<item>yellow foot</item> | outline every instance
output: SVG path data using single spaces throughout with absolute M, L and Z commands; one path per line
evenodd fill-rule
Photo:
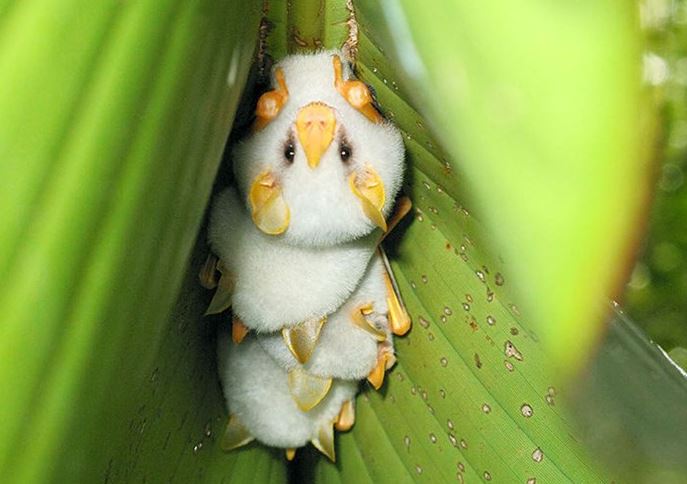
M 295 457 L 296 453 L 296 449 L 294 448 L 287 448 L 289 449 L 285 449 L 285 454 L 287 461 L 293 461 Z
M 396 359 L 391 345 L 386 343 L 378 345 L 378 356 L 376 365 L 367 377 L 368 380 L 375 390 L 379 390 L 383 384 L 386 370 L 390 369 L 396 363 Z
M 348 400 L 343 403 L 336 421 L 335 422 L 335 429 L 342 432 L 347 431 L 351 429 L 355 422 L 355 408 L 353 400 Z
M 249 328 L 245 326 L 241 320 L 237 317 L 234 317 L 232 321 L 232 341 L 237 345 L 241 343 L 249 331 Z
M 351 315 L 351 319 L 355 326 L 371 335 L 375 339 L 379 342 L 384 342 L 387 338 L 387 334 L 383 327 L 378 327 L 370 317 L 374 312 L 372 303 L 368 303 L 359 306 L 354 309 Z
M 400 296 L 400 292 L 394 278 L 392 271 L 385 253 L 380 247 L 378 252 L 385 266 L 385 280 L 387 297 L 388 313 L 390 327 L 393 333 L 400 336 L 405 334 L 411 329 L 411 319 Z

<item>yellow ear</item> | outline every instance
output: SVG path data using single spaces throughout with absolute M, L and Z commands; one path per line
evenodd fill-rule
M 249 201 L 251 206 L 252 218 L 256 226 L 265 233 L 271 235 L 277 235 L 283 233 L 288 227 L 290 220 L 290 211 L 282 195 L 281 188 L 275 179 L 272 173 L 268 171 L 261 174 L 256 177 L 251 186 L 249 194 Z
M 278 68 L 275 72 L 275 77 L 278 84 L 276 88 L 263 94 L 259 99 L 255 110 L 256 118 L 253 129 L 256 131 L 262 129 L 279 114 L 288 100 L 289 95 L 282 68 Z
M 368 165 L 362 171 L 353 173 L 349 178 L 349 185 L 354 195 L 361 200 L 363 210 L 366 216 L 376 225 L 386 232 L 387 228 L 386 220 L 381 212 L 385 202 L 385 192 L 383 182 L 377 173 L 372 167 Z
M 383 119 L 374 106 L 372 96 L 368 88 L 363 82 L 356 80 L 343 81 L 343 69 L 341 59 L 336 54 L 333 58 L 333 62 L 335 77 L 335 86 L 337 90 L 347 101 L 352 106 L 374 123 L 380 123 Z

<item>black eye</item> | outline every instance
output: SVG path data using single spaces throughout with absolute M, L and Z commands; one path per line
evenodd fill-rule
M 293 143 L 288 141 L 284 148 L 284 157 L 287 161 L 289 163 L 293 163 L 295 156 L 295 147 Z
M 352 154 L 352 150 L 351 147 L 344 143 L 341 143 L 340 148 L 339 147 L 341 160 L 346 163 L 350 158 Z

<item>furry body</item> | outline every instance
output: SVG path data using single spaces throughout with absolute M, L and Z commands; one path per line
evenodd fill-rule
M 234 188 L 228 188 L 218 196 L 212 211 L 209 238 L 212 248 L 235 278 L 236 282 L 232 298 L 233 311 L 248 327 L 259 332 L 270 332 L 336 311 L 354 291 L 362 278 L 376 247 L 373 233 L 362 239 L 328 247 L 308 248 L 286 244 L 283 240 L 260 232 L 255 226 L 240 201 Z
M 290 394 L 287 382 L 287 372 L 265 353 L 254 337 L 249 336 L 239 345 L 234 345 L 227 333 L 223 333 L 219 339 L 218 353 L 220 377 L 223 383 L 223 390 L 228 406 L 231 411 L 258 441 L 270 446 L 285 448 L 297 448 L 305 445 L 316 437 L 321 426 L 327 425 L 331 426 L 338 414 L 343 403 L 354 398 L 358 385 L 355 381 L 334 381 L 328 395 L 313 410 L 306 412 L 299 410 Z
M 313 354 L 303 367 L 307 371 L 316 376 L 359 380 L 367 377 L 377 361 L 377 341 L 368 333 L 356 327 L 351 320 L 351 315 L 361 304 L 373 303 L 376 320 L 391 340 L 391 336 L 386 319 L 387 306 L 386 299 L 386 290 L 383 279 L 383 265 L 378 257 L 374 257 L 357 289 L 339 309 L 328 316 L 328 320 L 322 328 L 321 335 Z M 287 369 L 292 369 L 300 365 L 284 343 L 281 333 L 258 335 L 258 340 L 267 353 L 277 361 L 279 365 Z
M 291 449 L 313 442 L 322 451 L 317 434 L 340 418 L 338 428 L 351 428 L 355 413 L 345 413 L 342 405 L 353 400 L 360 381 L 381 367 L 382 381 L 388 360 L 380 359 L 380 342 L 393 355 L 383 263 L 375 253 L 390 212 L 402 182 L 404 149 L 400 132 L 369 104 L 356 101 L 370 95 L 362 83 L 352 80 L 351 68 L 340 63 L 341 53 L 334 51 L 286 57 L 272 69 L 272 89 L 259 100 L 253 132 L 235 147 L 232 158 L 236 185 L 221 192 L 213 203 L 208 234 L 209 243 L 232 281 L 231 300 L 234 317 L 252 332 L 241 344 L 234 344 L 227 334 L 220 335 L 218 351 L 220 376 L 229 411 L 252 436 L 268 445 Z M 327 394 L 324 390 L 308 412 L 300 410 L 288 382 L 290 376 L 305 374 L 304 382 L 334 380 Z M 326 316 L 326 322 L 309 342 L 306 353 L 286 344 L 282 332 L 309 320 L 319 321 Z M 284 334 L 291 335 L 305 327 L 300 326 Z M 305 363 L 296 362 L 291 350 Z M 352 320 L 353 314 L 366 318 Z M 350 426 L 340 424 L 348 418 Z

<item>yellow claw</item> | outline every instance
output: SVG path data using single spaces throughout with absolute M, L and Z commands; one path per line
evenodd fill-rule
M 323 424 L 318 431 L 318 436 L 310 441 L 316 448 L 333 462 L 335 462 L 334 432 L 333 426 L 330 422 L 329 424 Z
M 232 321 L 232 339 L 233 343 L 237 345 L 241 343 L 249 331 L 249 329 L 238 317 L 234 317 Z
M 367 86 L 362 82 L 358 80 L 344 80 L 342 63 L 340 57 L 335 55 L 333 58 L 333 63 L 335 78 L 335 87 L 340 94 L 346 99 L 349 104 L 359 111 L 374 123 L 380 123 L 383 119 L 374 106 L 372 96 Z
M 283 233 L 288 227 L 290 220 L 290 211 L 282 195 L 282 191 L 280 186 L 271 172 L 267 171 L 257 176 L 251 186 L 249 194 L 249 201 L 251 206 L 252 218 L 256 226 L 265 233 L 271 235 L 277 235 Z
M 385 360 L 378 360 L 377 364 L 370 373 L 367 378 L 367 379 L 375 390 L 379 390 L 383 384 L 385 373 Z
M 349 178 L 349 185 L 351 190 L 357 198 L 359 198 L 362 204 L 363 211 L 368 218 L 385 232 L 387 231 L 387 224 L 382 211 L 385 201 L 385 192 L 384 185 L 379 175 L 372 167 L 368 165 L 362 171 L 352 173 Z
M 367 379 L 375 390 L 379 390 L 383 384 L 386 370 L 390 369 L 395 364 L 396 360 L 390 345 L 379 345 L 377 364 L 368 375 Z
M 287 461 L 293 461 L 293 460 L 295 457 L 296 453 L 296 449 L 294 448 L 287 448 L 289 449 L 285 449 L 285 454 Z
M 322 378 L 309 374 L 300 368 L 296 368 L 288 372 L 287 379 L 290 393 L 300 410 L 307 412 L 311 410 L 325 398 L 331 388 L 332 382 L 332 378 Z
M 296 122 L 296 129 L 299 141 L 306 155 L 309 166 L 314 169 L 319 165 L 320 159 L 331 143 L 333 139 L 336 125 L 336 121 L 334 111 L 328 106 L 320 102 L 313 102 L 300 109 L 297 115 Z
M 291 328 L 283 328 L 282 335 L 286 345 L 299 363 L 304 364 L 309 360 L 318 342 L 321 330 L 327 319 L 326 315 L 325 317 L 312 319 L 297 325 Z
M 373 306 L 370 302 L 357 307 L 353 311 L 351 315 L 351 319 L 355 326 L 369 334 L 379 342 L 385 341 L 387 339 L 387 335 L 385 331 L 375 326 L 367 317 L 369 315 L 373 312 Z
M 393 273 L 385 253 L 380 246 L 378 253 L 382 260 L 385 267 L 384 276 L 386 288 L 386 298 L 388 309 L 389 324 L 392 332 L 396 335 L 401 336 L 405 334 L 410 330 L 412 322 L 405 306 L 400 296 L 400 292 L 394 278 Z
M 347 431 L 351 429 L 355 422 L 355 408 L 353 400 L 348 400 L 343 403 L 337 418 L 335 422 L 335 429 L 342 432 Z
M 225 451 L 230 451 L 247 444 L 254 440 L 254 438 L 244 426 L 239 421 L 235 415 L 230 415 L 226 428 L 221 440 L 220 447 Z
M 282 69 L 278 68 L 275 72 L 275 76 L 277 83 L 277 88 L 263 94 L 258 101 L 255 112 L 256 118 L 253 129 L 257 131 L 263 128 L 278 115 L 281 110 L 288 100 L 288 91 Z

